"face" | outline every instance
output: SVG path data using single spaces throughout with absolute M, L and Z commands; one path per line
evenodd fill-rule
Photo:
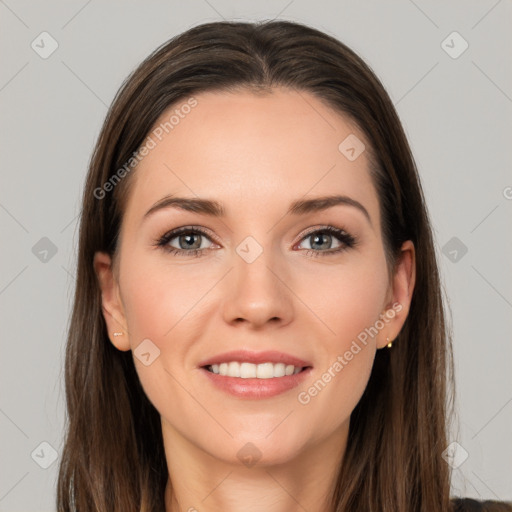
M 367 385 L 376 351 L 396 337 L 406 318 L 414 284 L 414 247 L 406 242 L 395 276 L 388 277 L 380 224 L 379 198 L 370 178 L 366 151 L 358 156 L 341 144 L 350 134 L 369 147 L 362 132 L 309 93 L 277 89 L 270 94 L 257 96 L 250 92 L 197 94 L 195 107 L 158 140 L 130 177 L 134 181 L 123 217 L 119 251 L 114 272 L 107 254 L 97 253 L 94 264 L 102 287 L 104 313 L 112 343 L 120 350 L 133 350 L 136 369 L 146 394 L 161 415 L 164 436 L 226 462 L 243 463 L 239 449 L 251 450 L 260 463 L 276 464 L 291 461 L 327 441 L 345 436 L 350 416 Z M 218 360 L 217 355 L 240 349 L 257 355 L 272 350 L 256 362 L 282 362 L 262 369 L 246 363 L 243 372 L 285 372 L 291 357 L 302 360 L 294 366 L 307 368 L 296 375 L 263 379 L 214 375 L 202 366 Z M 167 197 L 215 201 L 223 212 L 216 216 L 202 208 L 161 202 Z M 344 196 L 344 201 L 307 201 L 330 196 Z M 243 354 L 225 357 L 224 361 L 243 362 Z M 166 121 L 177 106 L 173 106 L 154 126 Z M 298 200 L 306 204 L 289 211 Z M 236 363 L 227 367 L 236 373 Z

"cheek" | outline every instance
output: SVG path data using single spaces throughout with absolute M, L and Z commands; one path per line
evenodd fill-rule
M 347 421 L 360 400 L 368 383 L 372 368 L 376 351 L 375 337 L 377 333 L 374 326 L 379 317 L 379 302 L 376 298 L 376 290 L 368 291 L 359 281 L 343 280 L 339 278 L 340 284 L 346 285 L 338 289 L 334 296 L 324 297 L 324 301 L 332 300 L 324 307 L 323 318 L 325 322 L 334 333 L 324 335 L 320 340 L 317 352 L 320 356 L 320 363 L 316 365 L 311 380 L 299 392 L 297 400 L 306 415 L 311 418 L 315 418 L 316 434 L 319 438 L 338 428 L 340 424 Z
M 179 333 L 183 335 L 183 330 L 194 324 L 192 320 L 198 313 L 206 302 L 202 299 L 211 287 L 212 277 L 207 275 L 199 265 L 182 266 L 176 265 L 167 265 L 163 262 L 153 263 L 146 258 L 146 262 L 137 263 L 135 259 L 131 263 L 127 262 L 124 270 L 123 291 L 123 302 L 129 331 L 137 339 L 149 338 L 158 346 L 163 349 L 167 343 Z
M 196 418 L 201 413 L 195 401 L 191 400 L 187 392 L 191 392 L 193 396 L 200 396 L 200 390 L 194 390 L 193 383 L 187 382 L 190 377 L 190 351 L 201 334 L 204 323 L 200 319 L 207 304 L 206 295 L 211 286 L 219 278 L 206 274 L 200 265 L 190 265 L 168 264 L 164 258 L 137 257 L 135 250 L 129 259 L 125 259 L 121 271 L 122 295 L 124 308 L 136 370 L 147 397 L 162 415 L 172 418 Z M 137 347 L 144 339 L 149 339 L 159 350 L 158 356 L 147 366 L 137 359 Z M 186 392 L 182 386 L 186 381 Z
M 321 431 L 328 431 L 348 418 L 360 399 L 367 385 L 371 372 L 376 350 L 375 342 L 383 323 L 380 318 L 388 284 L 385 263 L 383 259 L 374 258 L 345 266 L 340 265 L 334 273 L 332 267 L 320 267 L 306 277 L 297 295 L 308 297 L 308 306 L 322 322 L 318 322 L 318 332 L 323 332 L 317 352 L 321 358 L 321 363 L 316 369 L 312 380 L 302 389 L 297 401 L 314 417 L 322 418 Z
M 324 331 L 327 337 L 329 350 L 343 350 L 350 341 L 375 324 L 381 314 L 388 286 L 385 259 L 377 247 L 371 256 L 366 255 L 362 257 L 355 255 L 336 265 L 309 265 L 309 268 L 299 268 L 295 270 L 294 287 L 299 297 L 304 298 L 304 302 L 310 311 L 309 322 L 316 316 L 320 321 L 319 328 L 324 324 Z

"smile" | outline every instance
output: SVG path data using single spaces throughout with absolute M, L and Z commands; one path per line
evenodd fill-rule
M 263 379 L 279 378 L 296 374 L 302 371 L 305 367 L 297 367 L 293 365 L 286 365 L 283 363 L 275 363 L 267 362 L 259 364 L 255 364 L 247 362 L 242 362 L 232 361 L 219 364 L 208 365 L 206 369 L 211 372 L 218 375 L 246 379 L 252 378 Z
M 265 363 L 258 364 L 234 362 L 210 365 L 201 367 L 201 374 L 206 377 L 206 383 L 223 392 L 240 399 L 264 399 L 276 396 L 291 390 L 302 384 L 305 380 L 309 378 L 313 370 L 312 366 L 302 367 L 296 367 L 292 365 Z M 230 376 L 230 366 L 234 368 L 233 372 L 234 376 L 239 372 L 240 376 L 236 377 Z M 220 374 L 221 368 L 226 374 Z M 238 372 L 236 369 L 238 364 Z M 262 375 L 262 377 L 254 375 Z

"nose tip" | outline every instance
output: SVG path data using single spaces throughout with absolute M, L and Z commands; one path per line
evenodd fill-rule
M 245 323 L 254 327 L 260 327 L 267 324 L 272 325 L 287 324 L 292 318 L 292 304 L 289 290 L 282 283 L 270 266 L 267 255 L 263 252 L 253 261 L 249 263 L 241 256 L 235 264 L 235 270 L 230 276 L 224 304 L 224 311 L 225 319 L 228 323 L 237 324 Z M 251 249 L 250 242 L 247 242 L 250 253 Z

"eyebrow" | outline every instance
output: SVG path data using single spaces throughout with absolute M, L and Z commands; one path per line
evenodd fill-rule
M 147 218 L 157 211 L 164 208 L 173 208 L 188 211 L 219 218 L 226 216 L 226 211 L 221 203 L 214 200 L 198 198 L 191 198 L 171 196 L 165 196 L 154 204 L 144 215 L 143 220 Z M 302 215 L 314 212 L 322 211 L 338 205 L 342 205 L 354 207 L 364 214 L 370 225 L 373 225 L 370 216 L 366 208 L 358 201 L 347 196 L 341 195 L 331 195 L 305 199 L 300 199 L 291 203 L 286 214 L 298 215 Z

